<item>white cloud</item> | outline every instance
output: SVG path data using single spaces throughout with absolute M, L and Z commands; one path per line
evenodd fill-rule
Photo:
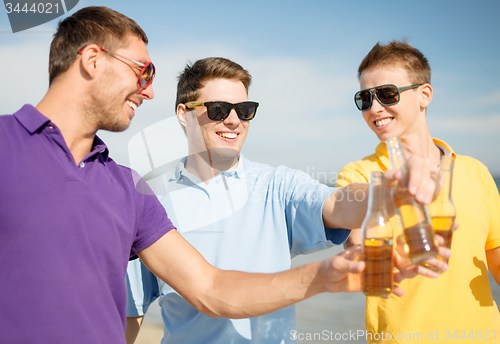
M 18 110 L 23 104 L 28 103 L 36 104 L 43 96 L 48 88 L 48 62 L 49 48 L 51 37 L 49 34 L 31 35 L 31 40 L 24 44 L 20 45 L 12 43 L 8 45 L 2 44 L 0 48 L 0 65 L 2 65 L 1 71 L 0 94 L 2 94 L 2 114 L 11 113 Z
M 326 170 L 325 156 L 335 155 L 342 142 L 360 134 L 359 127 L 365 125 L 359 112 L 355 108 L 351 97 L 358 86 L 354 73 L 341 71 L 342 61 L 331 64 L 339 67 L 326 72 L 320 68 L 322 64 L 316 61 L 283 56 L 260 57 L 243 56 L 229 47 L 211 44 L 194 48 L 187 46 L 150 49 L 150 54 L 158 70 L 158 76 L 154 82 L 155 98 L 152 102 L 146 102 L 138 112 L 131 127 L 127 132 L 118 134 L 104 133 L 100 134 L 113 149 L 113 156 L 122 163 L 128 163 L 124 149 L 131 137 L 141 129 L 167 117 L 174 116 L 174 109 L 177 75 L 184 67 L 186 63 L 210 56 L 221 56 L 226 57 L 240 64 L 250 72 L 253 78 L 248 97 L 261 103 L 256 119 L 251 122 L 250 134 L 242 151 L 253 159 L 274 165 L 283 164 L 303 169 L 314 164 L 316 170 Z
M 460 117 L 456 116 L 452 117 L 430 117 L 428 120 L 431 129 L 438 131 L 445 131 L 451 134 L 462 134 L 464 133 L 474 135 L 474 134 L 487 135 L 494 135 L 498 137 L 500 142 L 500 113 L 490 114 L 491 115 L 477 116 L 472 115 L 465 117 Z
M 351 63 L 347 55 L 344 60 L 324 57 L 299 58 L 292 56 L 250 56 L 242 54 L 228 46 L 207 43 L 203 46 L 150 46 L 150 55 L 158 70 L 158 74 L 154 84 L 155 100 L 144 103 L 138 111 L 130 128 L 125 133 L 98 133 L 110 147 L 112 157 L 120 163 L 128 164 L 128 142 L 140 130 L 164 119 L 175 115 L 174 108 L 177 76 L 187 62 L 210 56 L 223 56 L 239 63 L 253 75 L 253 83 L 250 89 L 250 98 L 261 103 L 256 119 L 252 121 L 249 137 L 242 151 L 250 158 L 274 165 L 282 164 L 316 173 L 338 171 L 347 163 L 369 154 L 373 151 L 377 141 L 366 125 L 353 103 L 353 94 L 358 88 L 355 69 L 347 70 Z M 0 64 L 8 67 L 1 70 L 0 92 L 2 96 L 2 113 L 13 113 L 25 103 L 35 104 L 43 97 L 48 85 L 48 54 L 51 34 L 38 34 L 23 44 L 2 44 L 0 51 Z M 435 116 L 433 111 L 429 116 L 431 131 L 445 138 L 457 134 L 474 133 L 486 136 L 490 141 L 499 143 L 500 115 L 496 112 L 482 118 L 476 113 L 472 116 L 461 115 L 453 117 Z M 498 108 L 500 91 L 495 90 L 481 99 L 473 99 L 474 104 L 490 103 Z M 470 142 L 471 149 L 483 150 L 484 140 Z M 486 165 L 496 166 L 494 162 L 485 161 Z

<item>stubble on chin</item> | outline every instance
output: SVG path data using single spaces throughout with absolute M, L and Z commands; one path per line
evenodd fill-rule
M 99 130 L 104 130 L 114 132 L 121 132 L 126 130 L 130 126 L 131 119 L 125 118 L 127 116 L 123 112 L 123 102 L 119 103 L 116 98 L 114 100 L 104 99 L 105 98 L 102 94 L 98 94 L 98 91 L 93 91 L 89 99 L 85 104 L 83 113 L 85 122 L 87 122 L 90 127 L 94 127 L 96 132 Z

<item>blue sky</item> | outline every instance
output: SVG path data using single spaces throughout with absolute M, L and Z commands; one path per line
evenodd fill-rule
M 360 88 L 355 75 L 358 65 L 374 44 L 405 37 L 428 57 L 431 66 L 434 97 L 427 114 L 432 135 L 448 142 L 459 154 L 470 155 L 482 161 L 494 175 L 500 176 L 500 63 L 500 1 L 431 1 L 380 3 L 369 1 L 213 1 L 127 1 L 99 1 L 81 0 L 70 14 L 85 6 L 96 5 L 107 6 L 125 14 L 139 23 L 150 37 L 149 51 L 158 71 L 154 84 L 155 99 L 140 107 L 130 128 L 124 133 L 99 133 L 110 147 L 111 155 L 119 162 L 129 166 L 129 141 L 140 131 L 174 115 L 176 77 L 186 64 L 208 56 L 223 56 L 241 64 L 254 76 L 248 98 L 261 102 L 256 118 L 251 122 L 249 134 L 242 153 L 250 159 L 275 166 L 282 164 L 303 170 L 323 181 L 334 181 L 338 171 L 346 164 L 372 153 L 378 141 L 363 120 L 353 101 L 353 95 Z M 6 13 L 2 11 L 0 18 L 0 88 L 3 114 L 12 113 L 26 103 L 37 104 L 48 88 L 47 64 L 50 41 L 59 19 L 29 30 L 12 34 Z

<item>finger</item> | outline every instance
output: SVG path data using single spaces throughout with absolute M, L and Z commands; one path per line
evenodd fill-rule
M 410 156 L 408 160 L 406 165 L 408 169 L 408 189 L 409 193 L 415 196 L 417 195 L 422 178 L 424 178 L 424 172 L 425 168 L 423 159 L 420 159 L 414 156 Z
M 357 261 L 359 262 L 354 262 L 354 264 L 351 270 L 349 271 L 352 273 L 359 273 L 363 272 L 366 266 L 365 262 L 361 261 Z
M 345 252 L 345 251 L 333 257 L 332 267 L 335 273 L 359 273 L 363 271 L 365 267 L 365 263 L 362 261 L 357 261 L 347 258 L 341 254 L 349 256 L 355 254 L 352 252 Z
M 435 234 L 436 239 L 439 245 L 442 246 L 445 242 L 444 238 L 440 235 L 439 234 Z
M 402 260 L 402 258 L 400 254 L 397 250 L 393 250 L 394 265 L 398 266 L 398 264 L 400 264 Z
M 355 260 L 359 256 L 357 255 L 361 255 L 361 245 L 358 244 L 350 247 L 339 253 L 339 255 L 346 258 L 346 259 Z
M 438 247 L 438 256 L 439 256 L 445 259 L 449 259 L 451 257 L 452 253 L 451 249 L 448 248 L 443 246 L 439 246 L 441 247 Z
M 428 205 L 431 204 L 435 197 L 436 196 L 437 184 L 433 176 L 433 173 L 428 173 L 430 174 L 425 175 L 421 178 L 418 190 L 415 197 L 418 202 Z
M 439 277 L 439 273 L 433 271 L 423 266 L 419 265 L 417 265 L 417 271 L 419 275 L 425 276 L 431 278 L 435 278 Z M 447 270 L 447 264 L 442 261 L 439 261 L 443 264 L 441 264 L 434 262 L 432 264 L 428 264 L 438 268 L 440 267 L 442 268 L 439 270 L 443 271 L 443 272 Z M 443 269 L 445 270 L 440 270 Z
M 398 180 L 401 179 L 402 175 L 402 172 L 399 170 L 386 170 L 384 173 L 384 177 L 388 183 L 390 183 Z
M 404 290 L 398 286 L 396 284 L 393 289 L 393 294 L 394 294 L 399 297 L 403 296 L 404 294 Z M 389 298 L 388 296 L 387 298 Z
M 394 266 L 399 270 L 401 270 L 406 276 L 406 270 L 411 269 L 411 268 L 414 264 L 410 263 L 405 254 L 402 248 L 396 248 L 393 252 L 394 262 Z
M 396 272 L 395 274 L 394 272 L 394 282 L 397 283 L 401 283 L 405 278 L 402 276 L 400 272 Z
M 445 246 L 442 246 L 445 244 L 445 240 L 444 239 L 441 235 L 437 234 L 435 234 L 436 239 L 439 245 L 438 250 L 438 256 L 440 256 L 442 258 L 448 259 L 451 257 L 452 253 L 451 249 Z
M 408 161 L 409 174 L 408 187 L 410 194 L 414 195 L 417 201 L 426 204 L 430 204 L 434 198 L 436 192 L 439 188 L 437 187 L 438 183 L 439 173 L 438 167 L 430 163 L 429 158 L 422 158 L 412 155 Z

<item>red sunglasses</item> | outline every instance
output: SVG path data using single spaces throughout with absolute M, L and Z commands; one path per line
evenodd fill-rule
M 150 86 L 155 76 L 155 65 L 151 62 L 143 63 L 136 61 L 115 53 L 109 51 L 101 47 L 99 47 L 100 50 L 109 54 L 117 59 L 122 62 L 130 66 L 135 72 L 134 68 L 127 63 L 121 59 L 127 60 L 135 64 L 141 68 L 141 70 L 138 76 L 138 83 L 142 88 L 146 88 Z M 85 47 L 77 51 L 80 55 Z

